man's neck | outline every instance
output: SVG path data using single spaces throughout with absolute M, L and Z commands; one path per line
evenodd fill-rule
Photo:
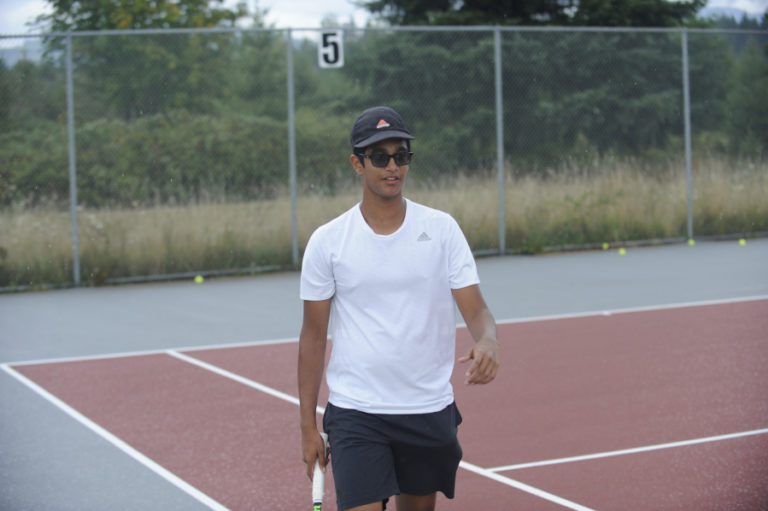
M 388 199 L 365 197 L 361 203 L 360 208 L 363 217 L 367 223 L 376 234 L 385 235 L 390 234 L 398 230 L 402 224 L 404 220 L 406 212 L 406 201 L 401 195 L 396 198 Z

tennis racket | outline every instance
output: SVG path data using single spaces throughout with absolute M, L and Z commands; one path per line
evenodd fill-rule
M 325 478 L 325 473 L 323 472 L 318 459 L 315 461 L 313 478 L 312 481 L 312 489 L 313 511 L 322 511 L 322 503 L 324 494 Z M 327 434 L 323 432 L 319 433 L 323 439 L 324 447 L 324 456 L 327 461 Z

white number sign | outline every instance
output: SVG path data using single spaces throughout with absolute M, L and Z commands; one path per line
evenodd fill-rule
M 318 48 L 318 60 L 320 68 L 341 68 L 344 64 L 343 39 L 343 32 L 340 30 L 324 31 L 320 34 L 321 39 Z

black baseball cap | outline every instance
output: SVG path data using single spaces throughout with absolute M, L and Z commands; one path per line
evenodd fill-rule
M 396 111 L 389 107 L 383 106 L 376 106 L 368 109 L 362 112 L 355 122 L 351 131 L 350 140 L 353 149 L 361 149 L 386 139 L 397 138 L 411 140 L 415 138 L 410 134 L 401 117 Z

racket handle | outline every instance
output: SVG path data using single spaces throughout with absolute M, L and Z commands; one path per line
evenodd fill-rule
M 318 459 L 315 461 L 312 485 L 313 509 L 317 511 L 321 509 L 324 494 L 325 474 L 322 470 Z M 324 447 L 324 457 L 327 456 L 327 434 L 323 432 L 319 433 L 323 439 Z

